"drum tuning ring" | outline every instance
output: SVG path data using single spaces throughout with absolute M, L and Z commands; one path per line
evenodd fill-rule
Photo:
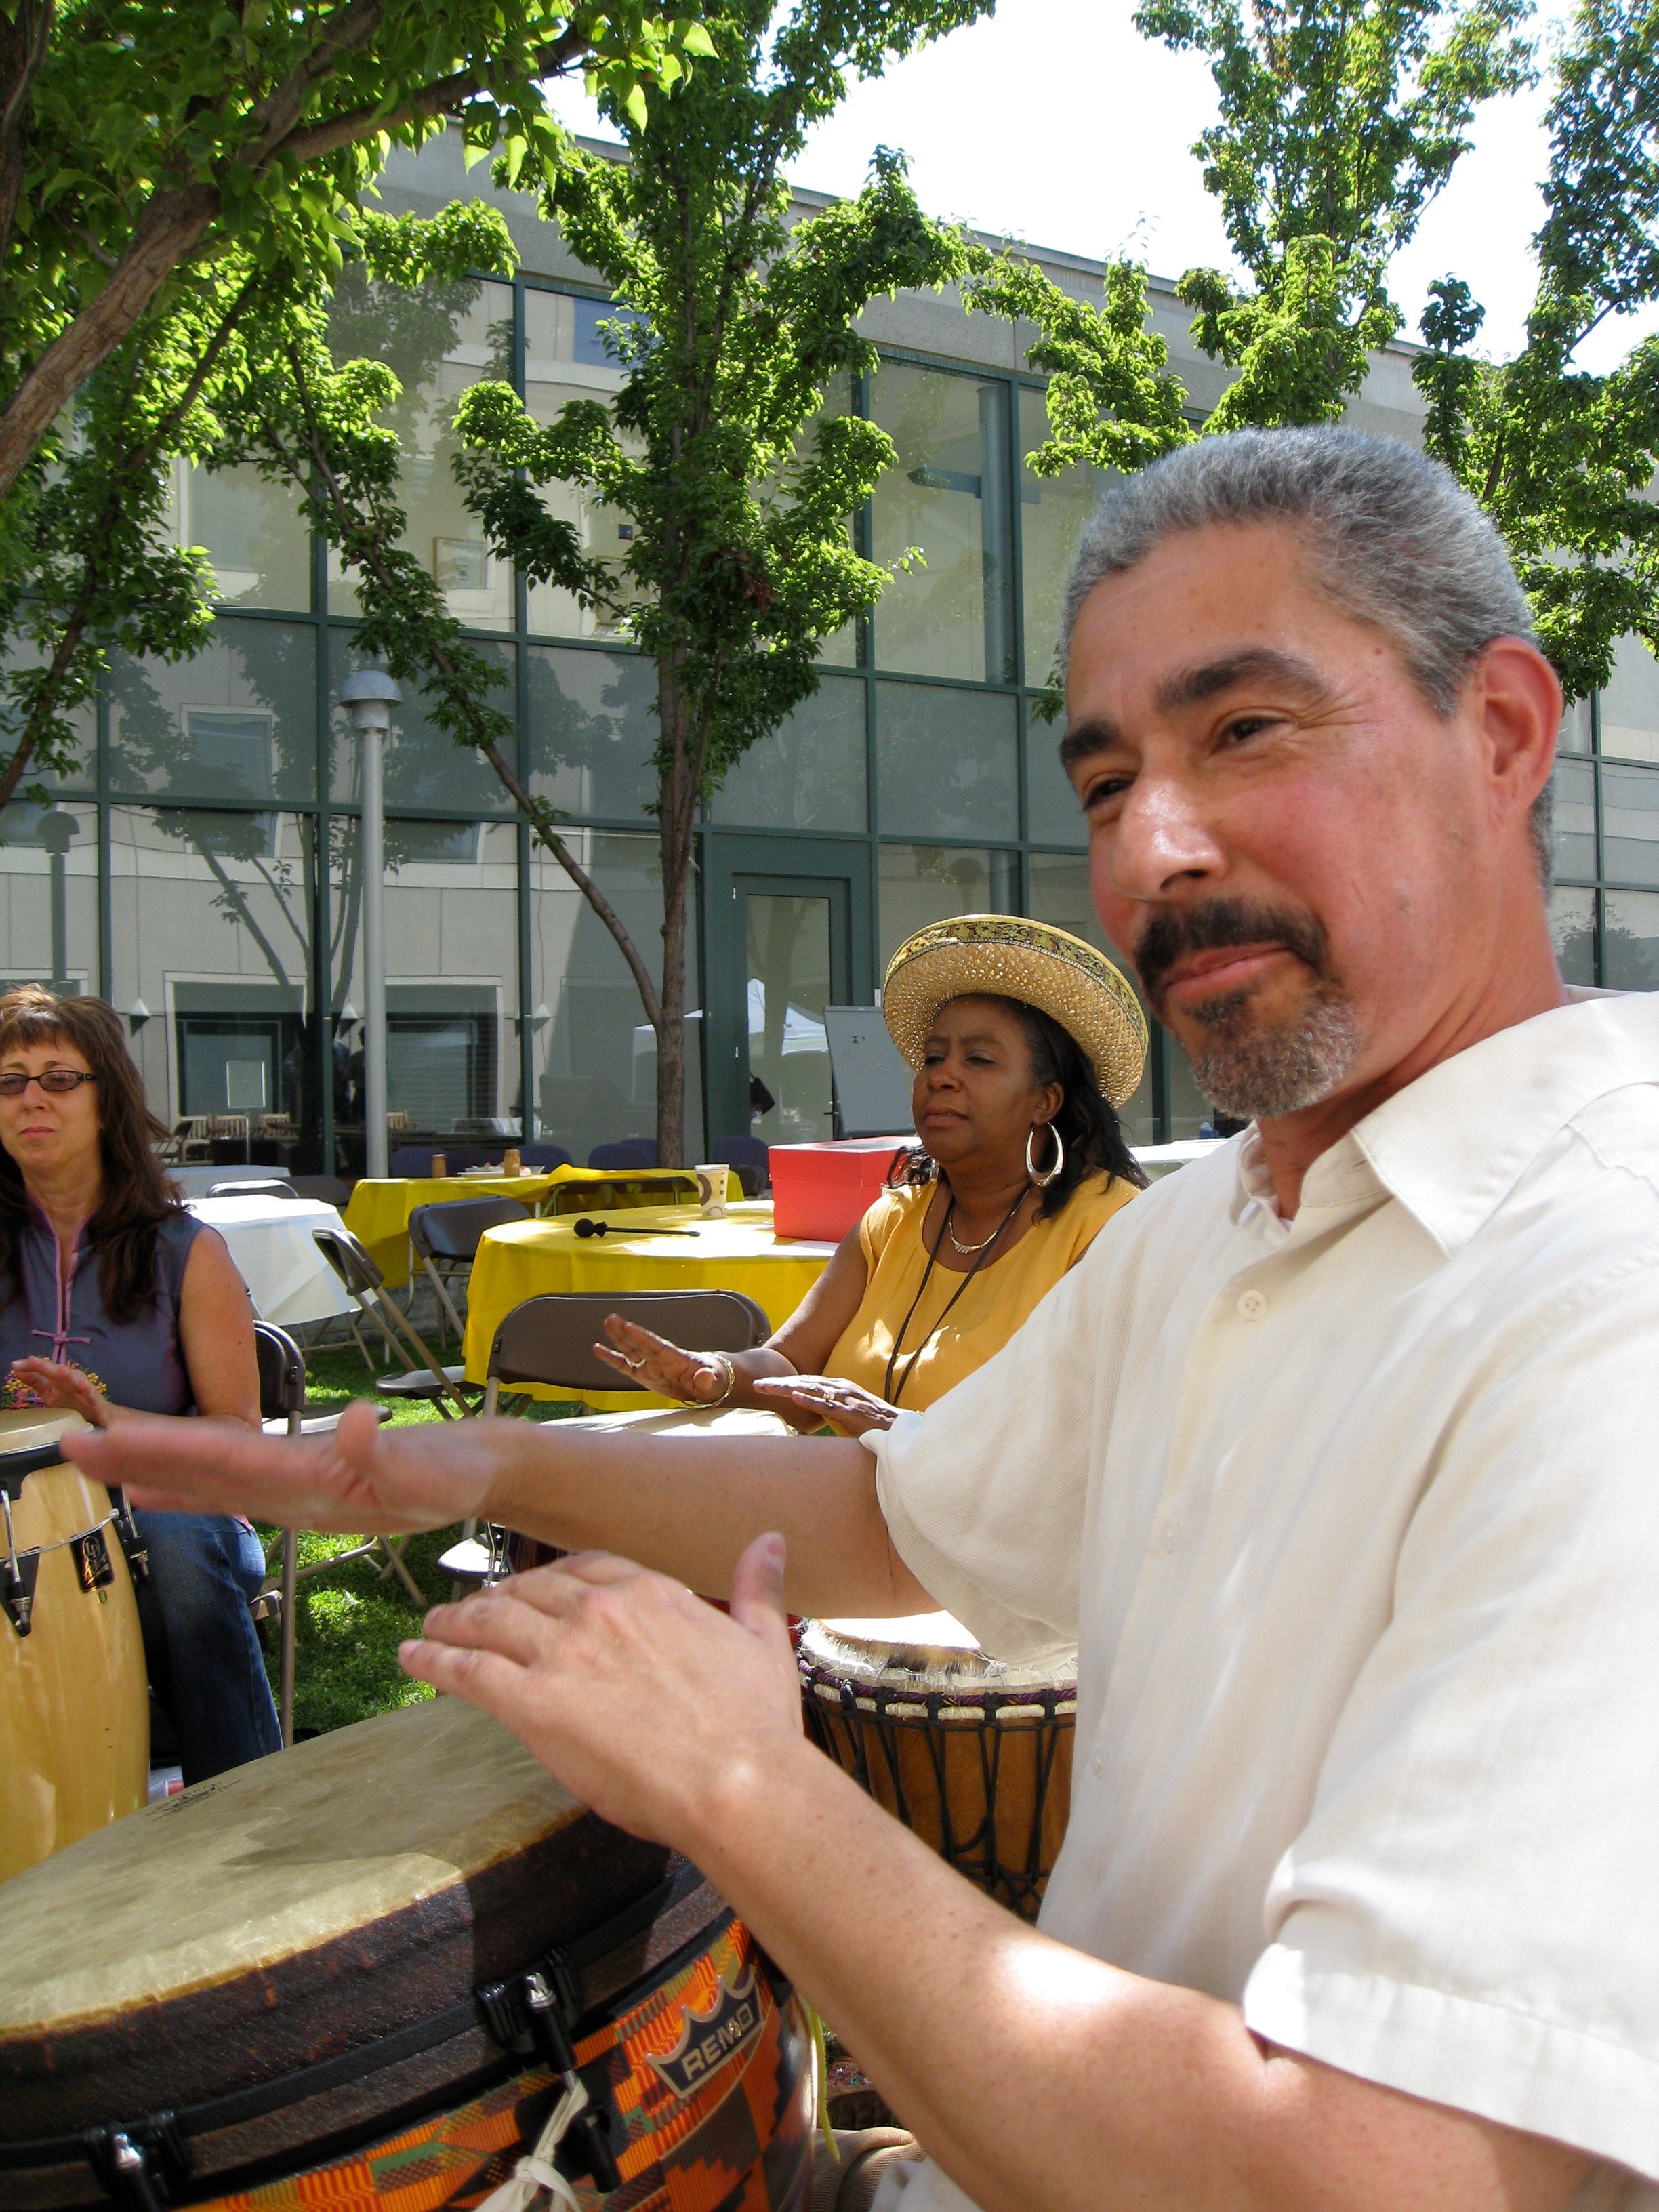
M 572 2033 L 584 2007 L 580 1971 L 556 1948 L 515 1983 L 495 1984 L 476 1992 L 491 2033 L 507 2048 L 526 2033 L 539 2054 L 570 2089 L 579 2086 L 579 2070 Z M 602 2195 L 621 2188 L 622 2178 L 611 2147 L 608 2114 L 592 2103 L 574 2119 L 568 2141 L 585 2150 L 588 2169 Z

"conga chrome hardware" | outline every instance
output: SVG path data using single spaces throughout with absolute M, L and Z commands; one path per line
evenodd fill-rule
M 163 2112 L 138 2121 L 88 2129 L 85 2135 L 86 2153 L 100 2185 L 110 2197 L 132 2212 L 167 2212 L 177 2191 L 188 2182 L 191 2173 L 190 2157 L 172 2112 Z
M 112 1490 L 111 1494 L 116 1530 L 135 1587 L 145 1587 L 151 1579 L 147 1546 L 137 1527 L 133 1510 L 119 1490 Z
M 10 1498 L 0 1490 L 0 1510 L 4 1515 L 7 1554 L 3 1569 L 0 1569 L 0 1598 L 13 1629 L 20 1638 L 30 1634 L 34 1590 L 39 1572 L 40 1554 L 38 1549 L 18 1553 L 14 1534 Z
M 580 1971 L 556 1948 L 545 1954 L 540 1966 L 510 1981 L 480 1989 L 477 1994 L 491 2033 L 508 2050 L 526 2033 L 542 2057 L 572 2091 L 580 2085 L 577 2060 L 572 2036 L 584 2005 Z M 574 2116 L 566 2141 L 585 2146 L 589 2170 L 600 2191 L 609 2193 L 622 2187 L 621 2177 L 610 2143 L 608 2118 L 603 2110 L 591 2105 Z

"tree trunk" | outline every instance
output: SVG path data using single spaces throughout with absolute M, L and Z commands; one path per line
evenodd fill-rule
M 659 789 L 659 847 L 663 882 L 663 960 L 657 1036 L 657 1140 L 659 1164 L 665 1166 L 685 1164 L 685 999 L 688 897 L 697 794 L 690 762 L 689 708 L 682 678 L 680 653 L 669 647 L 658 656 L 659 729 L 669 757 Z

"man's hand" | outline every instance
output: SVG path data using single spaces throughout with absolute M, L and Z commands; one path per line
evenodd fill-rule
M 63 1451 L 95 1480 L 123 1489 L 133 1504 L 170 1511 L 252 1514 L 283 1527 L 386 1534 L 443 1527 L 471 1516 L 485 1517 L 499 1424 L 480 1420 L 381 1431 L 371 1405 L 361 1401 L 347 1407 L 335 1431 L 300 1441 L 264 1437 L 216 1423 L 134 1416 L 97 1433 L 65 1437 Z
M 898 1409 L 851 1381 L 821 1376 L 756 1378 L 750 1386 L 757 1400 L 786 1413 L 793 1413 L 830 1422 L 848 1437 L 857 1437 L 869 1431 L 891 1428 Z
M 404 1643 L 399 1657 L 409 1674 L 489 1711 L 586 1805 L 629 1832 L 691 1850 L 718 1821 L 721 1802 L 809 1748 L 803 1739 L 798 1674 L 783 1601 L 784 1539 L 770 1533 L 751 1541 L 737 1564 L 728 1619 L 678 1583 L 606 1553 L 584 1553 L 508 1580 L 459 1604 L 435 1607 L 425 1620 L 425 1639 Z

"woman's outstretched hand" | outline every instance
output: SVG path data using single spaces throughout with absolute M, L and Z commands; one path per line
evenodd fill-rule
M 254 1516 L 282 1526 L 328 1531 L 388 1534 L 437 1528 L 485 1512 L 495 1458 L 491 1433 L 499 1425 L 481 1421 L 412 1425 L 382 1433 L 372 1407 L 360 1401 L 346 1407 L 335 1431 L 298 1440 L 262 1436 L 221 1423 L 133 1415 L 96 1434 L 78 1432 L 64 1438 L 62 1450 L 94 1480 L 123 1489 L 134 1504 L 161 1510 Z
M 768 1533 L 749 1544 L 734 1570 L 729 1619 L 678 1583 L 607 1553 L 578 1553 L 427 1614 L 423 1639 L 404 1644 L 399 1658 L 410 1675 L 479 1706 L 508 1728 L 564 1785 L 604 1818 L 639 1835 L 694 1852 L 701 1838 L 718 1831 L 725 1785 L 775 1770 L 777 1761 L 803 1749 L 799 1684 L 783 1601 L 784 1538 Z
M 28 1390 L 43 1407 L 79 1413 L 94 1428 L 103 1429 L 108 1423 L 110 1408 L 95 1382 L 78 1366 L 37 1357 L 27 1357 L 11 1363 L 10 1376 Z
M 724 1359 L 696 1352 L 688 1352 L 637 1324 L 613 1314 L 603 1324 L 609 1343 L 596 1342 L 592 1347 L 597 1358 L 646 1391 L 697 1404 L 710 1405 L 726 1393 L 728 1379 Z
M 869 1431 L 890 1429 L 896 1417 L 896 1408 L 851 1381 L 820 1376 L 756 1378 L 750 1386 L 758 1401 L 769 1405 L 776 1404 L 779 1411 L 832 1422 L 847 1435 L 854 1437 Z

